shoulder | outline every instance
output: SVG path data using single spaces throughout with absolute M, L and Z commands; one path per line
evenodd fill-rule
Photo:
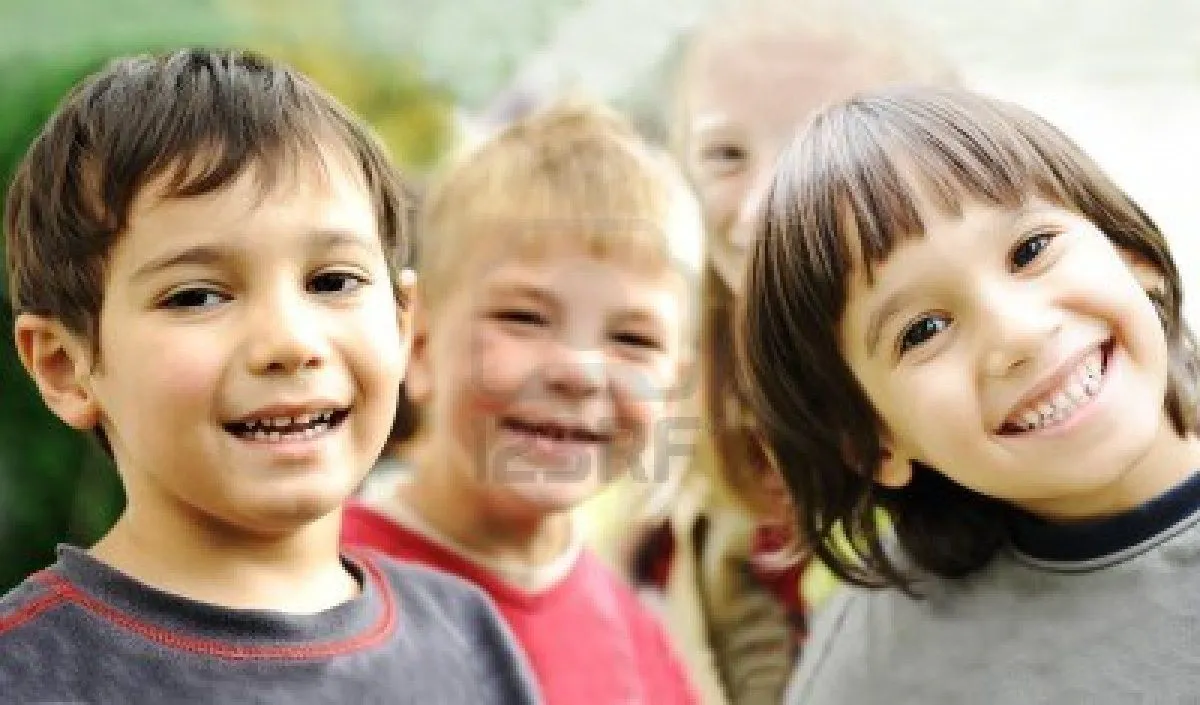
M 469 664 L 480 686 L 493 687 L 506 693 L 504 702 L 526 702 L 536 690 L 530 667 L 511 632 L 491 601 L 481 589 L 453 575 L 414 564 L 402 563 L 376 551 L 355 551 L 350 554 L 370 570 L 375 570 L 398 606 L 401 630 L 407 633 L 406 640 L 429 650 L 448 649 L 454 651 Z
M 379 575 L 384 587 L 396 602 L 406 630 L 450 631 L 455 639 L 468 644 L 476 643 L 482 638 L 506 642 L 511 638 L 492 601 L 481 588 L 454 575 L 436 569 L 397 560 L 376 550 L 358 549 L 348 553 Z
M 1003 675 L 1001 665 L 1034 654 L 1038 647 L 1028 637 L 1028 602 L 1048 603 L 1043 593 L 1054 586 L 1041 581 L 1038 575 L 1002 556 L 972 576 L 955 579 L 925 576 L 915 583 L 917 598 L 895 589 L 840 588 L 817 610 L 789 691 L 788 703 L 864 702 L 949 702 L 962 695 L 967 683 L 1001 683 L 1012 674 Z
M 48 615 L 57 608 L 69 602 L 61 592 L 53 589 L 55 583 L 53 573 L 47 570 L 32 575 L 0 599 L 0 644 L 37 639 L 39 635 L 54 629 L 57 622 L 48 619 Z M 0 653 L 6 653 L 7 649 L 0 649 Z
M 79 613 L 64 596 L 52 588 L 51 574 L 44 571 L 30 577 L 0 599 L 0 692 L 6 693 L 7 697 L 32 698 L 45 694 L 53 681 L 55 664 L 80 660 L 85 648 L 76 635 L 80 632 Z
M 45 571 L 32 575 L 0 598 L 0 637 L 10 637 L 35 620 L 44 612 L 62 602 L 64 598 L 51 588 L 50 574 Z

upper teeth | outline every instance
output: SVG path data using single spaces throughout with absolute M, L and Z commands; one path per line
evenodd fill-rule
M 1015 415 L 1015 425 L 1027 431 L 1044 428 L 1060 423 L 1068 418 L 1077 407 L 1097 394 L 1101 386 L 1102 366 L 1102 356 L 1099 350 L 1095 350 L 1069 375 L 1062 388 L 1046 396 Z
M 268 417 L 248 420 L 245 424 L 252 430 L 279 430 L 297 426 L 306 426 L 318 423 L 330 423 L 334 412 L 330 411 L 316 413 L 310 413 L 289 417 Z

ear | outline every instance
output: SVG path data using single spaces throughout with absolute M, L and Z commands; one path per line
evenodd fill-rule
M 428 324 L 425 308 L 418 292 L 414 291 L 411 301 L 409 322 L 411 333 L 411 349 L 404 389 L 410 401 L 419 404 L 427 402 L 432 393 L 433 375 L 430 360 Z
M 39 315 L 23 313 L 17 317 L 14 328 L 14 336 L 19 358 L 36 385 L 45 403 L 54 414 L 71 427 L 82 430 L 92 429 L 99 421 L 99 407 L 91 386 L 92 357 L 89 345 L 70 332 L 59 321 Z
M 402 343 L 406 348 L 406 361 L 410 359 L 413 336 L 413 330 L 415 310 L 418 305 L 417 297 L 417 275 L 413 270 L 407 268 L 400 271 L 397 283 L 395 285 L 395 294 L 397 302 L 403 302 L 405 304 L 397 307 L 397 322 L 402 338 Z
M 879 484 L 892 489 L 900 489 L 911 482 L 913 473 L 911 461 L 906 454 L 898 453 L 890 447 L 885 447 L 877 469 L 876 479 Z

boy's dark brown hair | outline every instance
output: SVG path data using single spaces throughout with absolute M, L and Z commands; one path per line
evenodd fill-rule
M 795 505 L 801 537 L 843 580 L 870 587 L 893 585 L 912 590 L 912 575 L 883 543 L 889 525 L 905 555 L 920 569 L 948 577 L 963 576 L 987 564 L 1006 540 L 1004 504 L 959 486 L 932 468 L 914 462 L 912 482 L 900 489 L 883 488 L 874 478 L 881 462 L 883 424 L 842 355 L 839 331 L 851 279 L 861 270 L 867 277 L 900 243 L 924 232 L 915 202 L 922 193 L 947 214 L 958 215 L 967 200 L 1013 208 L 1035 196 L 1090 219 L 1121 250 L 1153 266 L 1163 276 L 1163 288 L 1149 292 L 1163 325 L 1172 361 L 1165 407 L 1179 435 L 1195 430 L 1200 366 L 1192 334 L 1181 317 L 1181 278 L 1161 232 L 1146 214 L 1061 132 L 1026 109 L 965 91 L 924 88 L 899 88 L 866 94 L 831 107 L 816 116 L 785 154 L 770 189 L 739 310 L 738 332 L 742 380 L 771 455 L 783 473 Z
M 252 166 L 260 170 L 264 192 L 295 163 L 326 169 L 321 150 L 327 150 L 358 170 L 372 198 L 380 235 L 394 275 L 405 262 L 413 199 L 379 143 L 349 111 L 298 72 L 262 56 L 247 51 L 186 49 L 163 55 L 119 58 L 75 87 L 35 139 L 15 173 L 8 193 L 4 223 L 7 240 L 7 265 L 13 311 L 53 317 L 96 346 L 107 254 L 126 228 L 133 201 L 152 180 L 166 178 L 165 198 L 184 198 L 219 191 Z
M 56 319 L 90 344 L 97 355 L 107 255 L 127 227 L 133 202 L 149 183 L 164 178 L 166 198 L 188 198 L 221 190 L 253 166 L 264 193 L 291 168 L 328 169 L 327 154 L 344 161 L 341 165 L 358 170 L 374 205 L 378 229 L 394 281 L 405 262 L 415 200 L 371 132 L 345 108 L 298 72 L 262 56 L 246 51 L 185 49 L 163 55 L 119 58 L 72 89 L 35 139 L 15 173 L 8 194 L 3 225 L 7 238 L 7 267 L 13 310 Z

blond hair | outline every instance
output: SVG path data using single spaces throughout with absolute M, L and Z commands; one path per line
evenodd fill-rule
M 468 254 L 486 244 L 490 250 L 535 256 L 561 244 L 578 245 L 595 257 L 618 257 L 641 266 L 676 269 L 695 289 L 703 261 L 703 229 L 699 208 L 680 172 L 669 159 L 644 143 L 626 119 L 601 104 L 571 97 L 511 125 L 459 155 L 432 184 L 425 204 L 420 243 L 422 294 L 436 305 L 461 282 L 462 268 Z

